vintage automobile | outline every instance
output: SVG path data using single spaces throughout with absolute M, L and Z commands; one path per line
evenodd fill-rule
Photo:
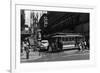
M 40 47 L 42 51 L 43 50 L 48 50 L 49 44 L 48 40 L 42 40 L 41 43 Z

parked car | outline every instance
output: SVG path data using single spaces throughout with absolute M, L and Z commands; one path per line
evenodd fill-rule
M 49 44 L 48 40 L 42 40 L 41 43 L 40 48 L 44 50 L 47 50 L 49 45 Z

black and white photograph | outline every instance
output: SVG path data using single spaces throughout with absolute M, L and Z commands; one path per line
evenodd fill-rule
M 20 62 L 22 63 L 26 63 L 43 62 L 49 62 L 64 61 L 87 60 L 91 59 L 90 58 L 90 49 L 91 51 L 90 44 L 90 13 L 82 12 L 57 11 L 36 10 L 26 9 L 21 9 L 20 12 L 20 33 L 21 31 L 20 36 Z

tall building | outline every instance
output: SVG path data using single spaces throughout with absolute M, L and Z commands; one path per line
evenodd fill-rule
M 24 10 L 19 11 L 21 12 L 21 31 L 23 31 L 25 27 L 25 14 Z

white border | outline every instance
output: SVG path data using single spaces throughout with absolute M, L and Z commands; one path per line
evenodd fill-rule
M 62 69 L 73 68 L 78 68 L 83 67 L 94 66 L 95 64 L 95 49 L 94 51 L 95 46 L 94 43 L 95 45 L 94 41 L 95 43 L 94 38 L 95 38 L 94 35 L 95 34 L 94 30 L 95 26 L 94 27 L 95 21 L 95 8 L 91 7 L 90 8 L 86 7 L 85 9 L 85 7 L 69 6 L 56 6 L 50 5 L 52 6 L 39 5 L 19 4 L 13 4 L 12 2 L 12 14 L 11 18 L 12 16 L 11 29 L 11 38 L 12 36 L 11 41 L 11 69 L 12 73 L 16 72 L 17 73 L 22 72 L 37 71 L 41 71 L 39 72 L 46 70 L 54 70 L 59 69 L 57 70 L 61 69 L 64 70 Z M 91 48 L 90 53 L 90 60 L 73 61 L 67 61 L 55 62 L 51 62 L 31 63 L 20 64 L 20 43 L 19 45 L 20 41 L 20 9 L 24 9 L 39 10 L 57 11 L 74 12 L 87 12 L 85 13 L 89 12 L 90 14 L 90 50 Z

